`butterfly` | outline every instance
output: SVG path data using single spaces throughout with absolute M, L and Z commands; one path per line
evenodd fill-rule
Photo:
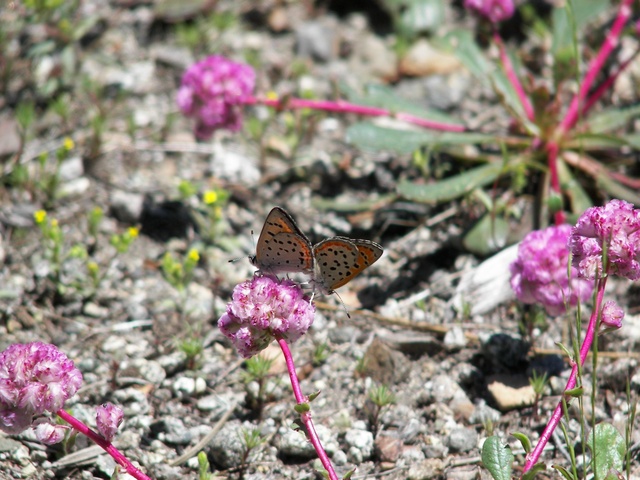
M 274 207 L 267 216 L 258 240 L 255 255 L 249 257 L 252 264 L 258 268 L 260 273 L 276 275 L 280 273 L 290 273 L 299 272 L 309 274 L 313 271 L 314 262 L 312 245 L 308 239 L 300 230 L 291 216 L 281 207 Z
M 362 239 L 353 239 L 337 236 L 323 240 L 313 247 L 313 254 L 315 261 L 312 284 L 322 293 L 326 295 L 332 294 L 334 290 L 346 284 L 379 259 L 383 252 L 382 246 L 374 242 Z

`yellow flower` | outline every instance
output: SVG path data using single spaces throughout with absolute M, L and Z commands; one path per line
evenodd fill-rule
M 64 148 L 68 151 L 72 150 L 75 146 L 75 144 L 72 138 L 68 137 L 65 137 L 63 143 Z
M 58 227 L 58 220 L 56 219 L 51 219 L 51 223 L 50 221 L 51 227 L 57 228 L 55 227 Z
M 204 192 L 203 196 L 203 200 L 205 204 L 210 205 L 214 203 L 218 200 L 218 195 L 215 191 L 211 190 L 208 190 Z
M 136 227 L 129 227 L 128 232 L 129 236 L 132 238 L 136 238 L 139 234 L 139 229 Z
M 276 92 L 274 91 L 270 91 L 266 94 L 266 98 L 269 100 L 278 100 L 278 96 Z
M 44 210 L 38 210 L 33 214 L 36 224 L 41 224 L 45 221 L 47 216 L 47 212 Z
M 193 248 L 189 250 L 188 255 L 189 260 L 193 261 L 194 262 L 198 262 L 200 258 L 200 256 L 198 250 L 194 248 Z

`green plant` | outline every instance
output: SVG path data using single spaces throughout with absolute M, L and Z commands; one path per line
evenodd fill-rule
M 243 450 L 241 462 L 239 469 L 239 477 L 240 479 L 244 478 L 244 474 L 248 465 L 248 461 L 250 453 L 266 441 L 257 428 L 247 428 L 243 427 L 240 432 L 240 438 L 244 447 Z
M 379 424 L 380 416 L 385 407 L 395 404 L 396 400 L 396 397 L 386 385 L 378 385 L 371 388 L 368 392 L 368 400 L 374 405 L 370 413 L 370 423 L 374 437 L 375 437 L 379 429 Z
M 256 382 L 258 386 L 257 392 L 252 393 L 247 389 L 247 398 L 249 406 L 256 412 L 257 418 L 261 418 L 263 410 L 267 400 L 267 386 L 271 368 L 275 359 L 267 357 L 263 355 L 257 355 L 250 358 L 245 361 L 245 369 L 243 373 L 243 381 L 247 386 L 252 382 Z
M 211 480 L 215 477 L 210 471 L 210 464 L 207 457 L 206 453 L 201 451 L 197 454 L 198 466 L 198 480 Z

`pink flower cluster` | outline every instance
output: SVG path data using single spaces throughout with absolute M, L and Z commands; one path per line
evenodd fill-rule
M 216 129 L 224 128 L 234 131 L 240 130 L 242 123 L 242 106 L 245 98 L 251 96 L 255 85 L 255 73 L 252 67 L 248 65 L 234 62 L 222 56 L 213 55 L 190 66 L 184 74 L 177 95 L 177 103 L 183 114 L 196 119 L 195 135 L 199 139 L 209 139 Z
M 117 432 L 118 429 L 123 420 L 124 416 L 122 409 L 111 403 L 106 403 L 96 408 L 96 425 L 99 432 L 108 442 L 111 442 Z
M 515 7 L 514 6 L 513 0 L 464 0 L 464 7 L 469 10 L 476 12 L 480 16 L 485 18 L 494 24 L 508 19 L 514 14 Z
M 304 334 L 313 323 L 315 308 L 304 295 L 299 286 L 288 280 L 280 281 L 270 276 L 256 276 L 251 280 L 243 282 L 234 288 L 233 299 L 227 306 L 227 311 L 217 322 L 222 333 L 230 339 L 243 357 L 248 358 L 255 355 L 265 348 L 276 336 L 294 342 Z
M 525 303 L 540 303 L 550 315 L 560 315 L 566 311 L 566 305 L 575 306 L 579 301 L 587 301 L 593 292 L 593 281 L 578 278 L 576 267 L 571 266 L 571 276 L 568 272 L 569 250 L 567 246 L 572 227 L 567 225 L 551 226 L 545 229 L 531 232 L 522 240 L 518 250 L 518 257 L 511 265 L 511 285 L 518 299 Z
M 640 210 L 634 209 L 633 204 L 620 200 L 615 199 L 601 207 L 593 207 L 586 210 L 579 219 L 572 231 L 571 238 L 569 243 L 574 262 L 578 267 L 581 277 L 592 279 L 603 274 L 614 274 L 633 280 L 640 278 Z M 606 258 L 606 265 L 603 269 L 603 258 Z
M 53 413 L 61 409 L 66 401 L 75 394 L 82 384 L 82 376 L 80 372 L 68 358 L 53 345 L 35 342 L 27 344 L 13 344 L 0 354 L 0 429 L 7 433 L 15 434 L 25 430 L 32 425 L 34 417 L 49 412 Z

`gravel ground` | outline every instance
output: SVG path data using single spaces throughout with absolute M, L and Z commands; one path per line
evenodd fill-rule
M 114 444 L 154 479 L 198 478 L 194 453 L 182 458 L 218 424 L 222 428 L 202 448 L 220 478 L 319 478 L 315 453 L 302 434 L 292 429 L 295 399 L 278 348 L 273 344 L 265 353 L 276 358 L 263 385 L 264 401 L 259 400 L 259 383 L 247 380 L 245 363 L 216 326 L 236 284 L 252 277 L 255 269 L 248 260 L 267 213 L 276 205 L 286 209 L 313 243 L 334 235 L 373 240 L 385 247 L 384 257 L 338 292 L 346 308 L 334 296 L 316 296 L 318 310 L 311 331 L 291 347 L 305 393 L 321 392 L 311 404 L 319 435 L 339 474 L 357 468 L 353 478 L 448 479 L 489 478 L 478 457 L 485 437 L 498 434 L 518 452 L 519 444 L 509 434 L 520 430 L 536 440 L 563 390 L 570 368 L 555 342 L 568 342 L 566 320 L 542 318 L 527 331 L 525 319 L 531 312 L 516 303 L 505 281 L 510 253 L 490 269 L 498 283 L 468 308 L 456 293 L 460 280 L 483 260 L 465 250 L 461 237 L 486 211 L 480 201 L 468 199 L 437 205 L 422 205 L 390 197 L 400 180 L 420 178 L 423 172 L 410 154 L 360 150 L 347 142 L 346 130 L 356 117 L 278 113 L 259 107 L 247 108 L 244 120 L 269 123 L 260 143 L 247 133 L 216 132 L 211 141 L 195 142 L 190 121 L 179 114 L 174 98 L 183 70 L 194 61 L 209 53 L 256 59 L 259 91 L 298 96 L 309 90 L 318 98 L 333 98 L 338 84 L 360 89 L 369 82 L 385 83 L 415 104 L 445 110 L 485 133 L 508 129 L 509 121 L 492 93 L 477 83 L 452 55 L 436 50 L 423 40 L 412 58 L 398 62 L 390 16 L 376 2 L 195 2 L 93 1 L 83 1 L 74 19 L 95 17 L 93 25 L 75 46 L 75 79 L 58 75 L 66 60 L 59 50 L 31 59 L 26 52 L 52 35 L 36 23 L 5 48 L 17 53 L 0 100 L 0 159 L 14 159 L 19 141 L 15 106 L 29 97 L 42 99 L 49 79 L 58 78 L 70 111 L 66 122 L 50 113 L 38 115 L 20 158 L 34 182 L 43 177 L 38 171 L 38 154 L 60 150 L 66 135 L 76 143 L 62 166 L 58 196 L 49 206 L 40 185 L 0 186 L 0 351 L 15 342 L 43 341 L 55 344 L 83 371 L 83 388 L 65 407 L 90 426 L 95 424 L 94 406 L 110 401 L 123 407 L 126 418 Z M 627 312 L 624 329 L 602 339 L 596 409 L 586 413 L 623 429 L 628 416 L 625 388 L 629 378 L 633 395 L 640 389 L 637 348 L 640 336 L 638 287 L 612 282 L 610 290 Z M 110 478 L 115 463 L 80 435 L 69 452 L 39 444 L 31 431 L 17 436 L 0 436 L 0 478 Z M 98 288 L 93 290 L 83 258 L 66 258 L 57 277 L 33 214 L 43 208 L 60 223 L 66 253 L 81 242 L 103 275 Z M 211 227 L 196 196 L 180 200 L 179 181 L 188 180 L 199 192 L 222 188 L 230 194 L 219 221 Z M 166 281 L 162 267 L 166 252 L 181 261 L 193 246 L 201 252 L 192 280 L 182 291 Z M 552 375 L 543 399 L 535 401 L 527 380 L 534 369 Z M 547 464 L 569 465 L 563 439 L 556 437 L 544 457 Z M 134 225 L 142 229 L 127 251 L 120 254 L 109 240 Z M 396 401 L 378 412 L 368 392 L 386 384 Z M 458 6 L 446 6 L 446 24 L 470 28 L 475 24 Z M 236 20 L 225 30 L 201 20 L 213 12 L 230 12 Z M 264 441 L 244 458 L 243 432 L 258 430 Z M 95 206 L 106 212 L 96 234 L 90 234 L 88 216 Z M 184 45 L 185 24 L 202 35 L 193 49 Z M 195 360 L 186 355 L 184 346 L 197 339 L 203 348 Z M 91 121 L 101 114 L 106 118 L 98 143 Z M 0 7 L 0 23 L 16 21 L 16 11 Z M 637 101 L 621 85 L 611 101 Z M 567 427 L 575 439 L 580 436 L 576 409 Z M 524 234 L 532 222 L 525 213 L 513 230 Z M 529 55 L 534 47 L 516 35 L 510 40 Z M 531 198 L 511 198 L 524 213 L 530 210 Z M 640 478 L 637 448 L 633 453 L 632 478 Z M 434 168 L 452 168 L 444 155 Z M 591 365 L 585 367 L 585 385 L 590 388 Z M 497 196 L 508 195 L 508 185 L 501 185 Z M 634 427 L 631 444 L 640 441 Z

